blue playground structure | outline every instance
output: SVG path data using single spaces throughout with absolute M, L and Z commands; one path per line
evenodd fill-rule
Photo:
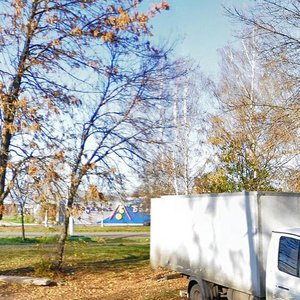
M 135 205 L 125 205 L 119 204 L 113 212 L 111 216 L 103 220 L 103 224 L 106 225 L 149 225 L 150 223 L 150 215 L 144 213 L 139 211 L 139 208 Z

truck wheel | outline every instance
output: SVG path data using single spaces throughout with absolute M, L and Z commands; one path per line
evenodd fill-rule
M 187 299 L 192 300 L 201 300 L 208 299 L 203 295 L 204 293 L 199 284 L 194 284 L 191 289 L 189 293 L 189 298 Z

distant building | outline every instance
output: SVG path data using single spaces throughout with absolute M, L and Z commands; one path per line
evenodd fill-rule
M 149 211 L 144 208 L 144 203 L 143 199 L 130 199 L 123 202 L 119 201 L 103 202 L 99 202 L 89 201 L 87 205 L 77 204 L 77 209 L 76 216 L 74 216 L 74 224 L 103 224 L 104 226 L 125 225 L 143 225 L 150 222 L 150 218 Z
M 111 215 L 111 216 L 103 220 L 103 224 L 106 225 L 141 225 L 148 224 L 150 221 L 150 215 L 146 213 L 141 209 L 140 210 L 139 204 L 129 204 L 127 205 L 119 204 Z

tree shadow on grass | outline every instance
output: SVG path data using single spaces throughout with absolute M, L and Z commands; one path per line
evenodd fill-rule
M 0 275 L 23 276 L 33 276 L 38 275 L 37 271 L 45 271 L 44 273 L 49 276 L 62 275 L 69 275 L 73 273 L 86 272 L 117 272 L 121 270 L 128 270 L 136 268 L 140 266 L 149 264 L 149 252 L 144 246 L 140 249 L 121 247 L 120 246 L 106 247 L 101 246 L 101 248 L 98 247 L 91 249 L 89 245 L 87 249 L 85 243 L 81 249 L 81 244 L 77 245 L 72 245 L 67 254 L 66 255 L 61 272 L 53 272 L 48 268 L 49 264 L 55 256 L 55 248 L 53 251 L 47 247 L 44 249 L 30 249 L 30 252 L 34 250 L 39 251 L 35 254 L 41 259 L 37 262 L 31 264 L 28 260 L 28 266 L 16 268 L 14 268 L 8 264 L 6 266 L 6 270 L 1 269 Z M 103 249 L 105 250 L 94 253 L 92 249 Z M 84 254 L 89 254 L 86 258 Z M 43 262 L 46 264 L 41 264 Z
M 119 259 L 93 261 L 81 262 L 74 263 L 70 268 L 67 267 L 63 269 L 68 272 L 68 271 L 72 270 L 73 272 L 77 272 L 82 270 L 96 272 L 105 272 L 109 271 L 113 272 L 117 272 L 121 270 L 135 268 L 140 265 L 144 263 L 148 263 L 149 261 L 149 255 L 144 255 L 138 256 L 132 255 L 128 255 L 127 257 Z
M 0 271 L 0 275 L 11 276 L 28 276 L 33 274 L 34 272 L 34 267 L 32 266 L 28 267 L 25 267 L 21 268 L 11 269 Z

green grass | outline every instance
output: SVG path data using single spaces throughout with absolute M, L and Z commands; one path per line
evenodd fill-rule
M 56 227 L 45 227 L 41 225 L 30 225 L 26 224 L 25 229 L 25 233 L 28 232 L 39 232 L 46 233 L 59 232 L 61 229 L 62 228 L 58 226 Z M 21 226 L 6 226 L 2 225 L 1 227 L 0 225 L 0 232 L 20 232 L 21 234 Z
M 3 220 L 4 222 L 8 222 L 17 223 L 21 224 L 22 223 L 21 216 L 17 215 L 18 216 L 13 216 L 5 217 L 4 215 Z M 32 216 L 26 215 L 24 217 L 24 223 L 26 223 L 30 224 L 34 222 L 34 218 Z
M 96 226 L 92 225 L 85 225 L 87 226 L 81 225 L 75 225 L 74 227 L 74 231 L 77 232 L 149 232 L 150 230 L 150 226 L 109 226 L 101 227 L 100 225 Z
M 0 245 L 9 245 L 28 244 L 35 244 L 44 243 L 42 244 L 56 243 L 58 240 L 57 236 L 51 236 L 49 237 L 41 237 L 31 238 L 27 238 L 24 240 L 20 237 L 1 237 L 0 240 Z
M 147 226 L 121 226 L 101 227 L 100 225 L 96 226 L 90 225 L 83 226 L 85 225 L 75 225 L 74 228 L 75 233 L 79 233 L 90 232 L 95 233 L 100 232 L 98 233 L 105 232 L 149 232 L 151 227 Z M 44 233 L 53 232 L 60 232 L 60 231 L 62 227 L 60 226 L 55 226 L 47 227 L 40 225 L 32 225 L 26 224 L 25 228 L 25 232 L 40 232 Z M 0 226 L 0 232 L 21 232 L 21 227 L 19 226 Z
M 0 237 L 0 245 L 10 245 L 29 244 L 50 244 L 57 243 L 59 239 L 59 235 L 54 235 L 52 236 L 46 236 L 30 238 L 25 238 L 25 240 L 24 240 L 20 237 Z M 70 242 L 75 242 L 82 241 L 87 242 L 91 241 L 91 238 L 82 236 L 83 237 L 71 237 L 67 240 Z
M 68 238 L 68 243 L 81 242 L 85 242 L 103 244 L 119 244 L 140 243 L 149 244 L 149 238 L 101 238 L 97 237 L 77 236 L 73 236 Z M 21 237 L 0 237 L 0 245 L 8 245 L 31 244 L 53 244 L 58 243 L 59 235 L 54 235 L 52 236 L 46 236 L 30 238 L 26 238 L 24 241 Z
M 85 269 L 93 270 L 105 268 L 110 270 L 114 270 L 126 265 L 129 268 L 137 263 L 149 264 L 149 245 L 107 245 L 80 243 L 68 243 L 65 251 L 64 268 L 80 269 L 84 268 Z M 44 267 L 45 262 L 48 263 L 54 258 L 56 248 L 53 244 L 45 246 L 39 244 L 33 247 L 27 246 L 17 247 L 11 246 L 0 247 L 0 255 L 1 259 L 0 264 L 0 273 L 10 274 L 27 275 L 35 272 L 35 270 Z

